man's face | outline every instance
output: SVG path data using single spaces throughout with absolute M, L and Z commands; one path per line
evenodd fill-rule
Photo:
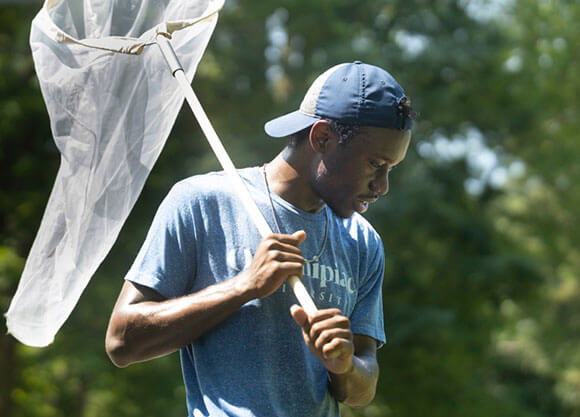
M 321 154 L 313 182 L 313 187 L 315 191 L 333 210 L 339 217 L 348 218 L 355 212 L 364 213 L 368 208 L 369 204 L 375 202 L 377 198 L 387 193 L 389 186 L 388 177 L 390 170 L 404 159 L 410 142 L 411 134 L 409 130 L 401 130 L 373 127 L 365 127 L 345 145 L 338 144 L 338 136 L 333 131 L 326 148 Z

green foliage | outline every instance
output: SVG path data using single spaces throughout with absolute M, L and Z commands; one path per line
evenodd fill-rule
M 580 168 L 579 113 L 577 96 L 580 86 L 578 51 L 580 4 L 571 1 L 527 0 L 509 2 L 448 0 L 378 1 L 356 2 L 341 0 L 258 2 L 239 0 L 227 3 L 193 85 L 237 166 L 259 164 L 276 154 L 283 144 L 265 137 L 261 125 L 270 118 L 296 108 L 313 77 L 335 63 L 359 59 L 388 68 L 403 85 L 421 115 L 407 160 L 392 173 L 389 197 L 376 204 L 367 215 L 383 237 L 388 260 L 384 289 L 385 318 L 388 342 L 379 352 L 381 375 L 375 402 L 362 410 L 343 409 L 343 415 L 374 417 L 459 416 L 580 417 L 580 320 L 579 245 Z M 123 369 L 113 368 L 104 351 L 104 331 L 124 274 L 132 262 L 158 204 L 173 182 L 193 174 L 219 168 L 189 110 L 184 109 L 141 197 L 107 260 L 102 265 L 53 345 L 42 350 L 22 347 L 9 336 L 0 337 L 0 415 L 9 417 L 72 416 L 180 416 L 186 411 L 176 355 Z M 49 123 L 35 77 L 27 39 L 34 9 L 0 6 L 0 305 L 6 312 L 58 168 L 58 154 L 50 138 Z M 500 185 L 474 167 L 474 161 L 489 151 L 497 158 L 495 169 L 508 174 Z M 459 153 L 440 147 L 451 143 L 469 149 Z M 486 148 L 477 152 L 472 137 L 480 137 Z

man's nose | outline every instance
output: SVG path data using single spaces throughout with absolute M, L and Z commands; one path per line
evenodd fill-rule
M 371 181 L 370 186 L 371 191 L 379 195 L 386 195 L 389 189 L 388 171 L 387 173 L 379 175 L 373 180 Z

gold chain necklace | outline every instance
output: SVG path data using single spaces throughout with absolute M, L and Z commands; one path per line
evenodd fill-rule
M 269 199 L 270 206 L 275 224 L 278 232 L 280 234 L 282 233 L 279 225 L 276 213 L 274 207 L 267 178 L 266 169 L 265 163 L 262 168 L 266 193 Z M 326 220 L 325 227 L 324 238 L 321 249 L 317 255 L 311 259 L 305 259 L 305 263 L 313 263 L 318 261 L 321 257 L 325 249 L 327 241 L 329 228 L 329 220 L 328 209 L 326 206 L 324 207 Z

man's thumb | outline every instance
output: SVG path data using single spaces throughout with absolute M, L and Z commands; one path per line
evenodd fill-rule
M 300 230 L 293 233 L 293 236 L 299 240 L 298 244 L 301 244 L 306 238 L 306 232 L 302 230 Z
M 290 311 L 291 314 L 294 319 L 299 326 L 304 327 L 306 324 L 308 320 L 308 316 L 305 310 L 301 307 L 296 304 L 291 306 Z

